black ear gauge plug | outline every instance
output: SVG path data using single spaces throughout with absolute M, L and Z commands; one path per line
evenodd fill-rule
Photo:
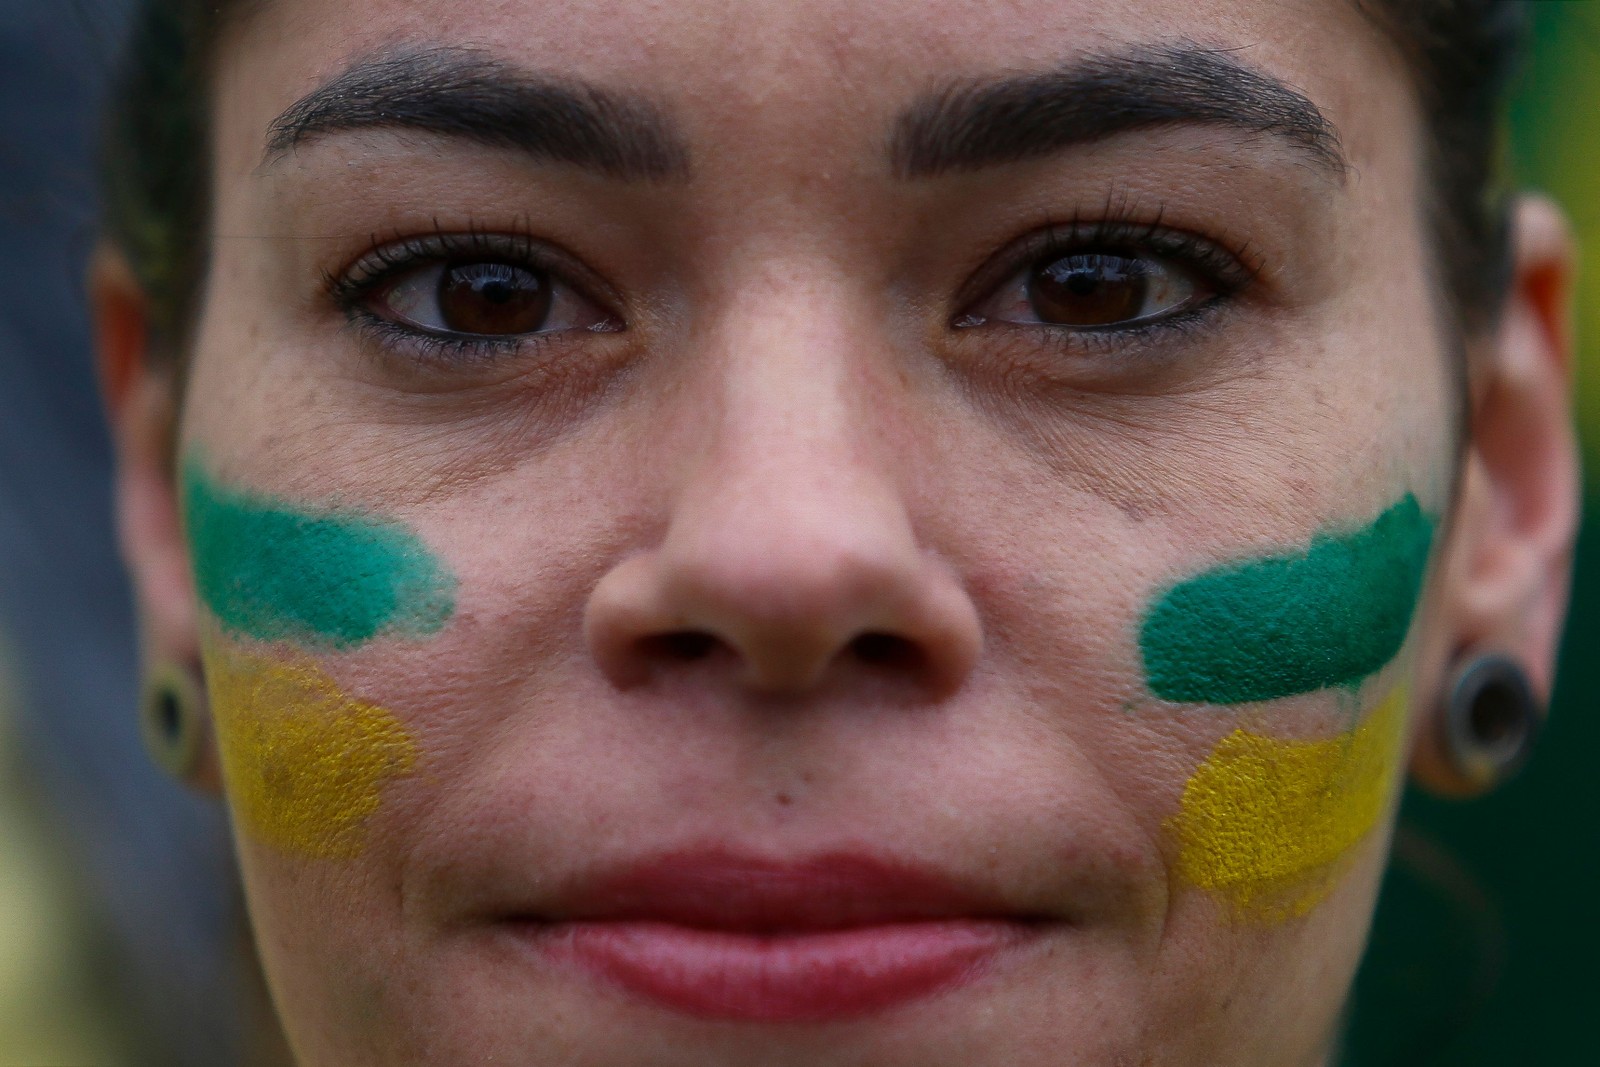
M 1499 653 L 1484 653 L 1461 660 L 1453 682 L 1446 694 L 1440 716 L 1443 752 L 1455 773 L 1473 790 L 1486 793 L 1515 776 L 1526 763 L 1538 739 L 1545 718 L 1525 670 L 1515 659 Z
M 145 682 L 140 708 L 141 730 L 146 747 L 155 763 L 173 777 L 181 781 L 190 781 L 197 772 L 203 752 L 206 713 L 201 685 L 194 672 L 172 664 L 165 664 L 152 671 Z

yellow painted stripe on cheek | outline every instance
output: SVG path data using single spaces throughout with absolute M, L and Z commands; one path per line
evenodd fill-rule
M 290 661 L 212 649 L 205 658 L 229 801 L 239 822 L 259 838 L 289 852 L 317 858 L 353 858 L 364 849 L 367 820 L 379 809 L 383 784 L 416 768 L 417 747 L 399 720 L 384 708 L 348 697 L 326 673 L 310 661 Z
M 1219 895 L 1247 916 L 1270 922 L 1306 914 L 1329 894 L 1341 872 L 1344 857 L 1380 822 L 1398 780 L 1406 719 L 1407 689 L 1401 685 L 1352 732 L 1327 740 L 1299 741 L 1277 739 L 1239 729 L 1224 737 L 1186 785 L 1179 814 L 1167 824 L 1180 846 L 1177 873 L 1184 881 Z

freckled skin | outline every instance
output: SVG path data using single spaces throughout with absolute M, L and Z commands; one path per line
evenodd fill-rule
M 1450 507 L 1452 368 L 1440 337 L 1418 204 L 1418 119 L 1400 60 L 1349 4 L 1320 0 L 1067 0 L 1042 6 L 1002 0 L 589 1 L 559 5 L 453 0 L 274 0 L 228 38 L 217 81 L 215 244 L 185 399 L 181 446 L 235 493 L 317 519 L 354 517 L 425 551 L 452 580 L 451 612 L 426 626 L 365 625 L 329 636 L 296 608 L 276 631 L 214 615 L 213 682 L 243 874 L 270 990 L 302 1067 L 548 1067 L 990 1067 L 1321 1067 L 1327 1060 L 1382 871 L 1390 783 L 1401 761 L 1390 703 L 1349 733 L 1348 688 L 1267 699 L 1243 712 L 1152 698 L 1138 635 L 1163 592 L 1225 563 L 1288 556 L 1365 525 L 1408 497 L 1429 517 Z M 484 912 L 558 913 L 595 865 L 711 843 L 788 859 L 844 848 L 886 853 L 979 885 L 1014 912 L 1043 918 L 1035 945 L 951 994 L 845 1024 L 777 1028 L 711 1023 L 674 1014 L 505 947 Z M 1094 49 L 1188 40 L 1225 50 L 1306 94 L 1338 129 L 1357 181 L 1331 182 L 1277 140 L 1202 127 L 1146 131 L 995 171 L 906 181 L 885 160 L 887 132 L 912 99 L 959 79 L 1052 68 Z M 645 95 L 690 143 L 691 179 L 630 185 L 484 148 L 380 131 L 318 139 L 263 168 L 263 141 L 275 118 L 354 56 L 406 42 L 484 49 L 515 66 Z M 325 287 L 381 244 L 446 232 L 529 237 L 625 327 L 550 334 L 507 355 L 452 359 L 353 324 Z M 1101 217 L 1109 204 L 1259 265 L 1258 282 L 1192 327 L 1086 340 L 1021 325 L 953 327 L 1025 266 L 1043 226 Z M 1322 845 L 1304 850 L 1259 802 L 1271 765 L 1308 799 L 1292 814 Z M 1425 589 L 1386 680 L 1409 678 L 1435 624 L 1435 594 Z M 1241 900 L 1299 914 L 1272 924 L 1238 921 Z M 1238 854 L 1214 846 L 1229 823 L 1253 836 Z

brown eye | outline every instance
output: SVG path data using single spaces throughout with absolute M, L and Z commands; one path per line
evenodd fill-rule
M 494 260 L 433 262 L 408 271 L 365 301 L 369 310 L 383 319 L 431 334 L 465 338 L 504 339 L 577 330 L 607 332 L 620 328 L 615 318 L 551 272 L 534 266 Z
M 1140 260 L 1105 254 L 1075 254 L 1037 265 L 1028 282 L 1029 304 L 1040 321 L 1047 324 L 1080 327 L 1101 327 L 1143 318 L 1151 287 L 1148 273 Z
M 1197 271 L 1156 253 L 1107 251 L 1055 252 L 1019 271 L 957 321 L 967 327 L 991 321 L 1056 327 L 1066 330 L 1105 331 L 1151 323 L 1191 310 L 1217 295 L 1217 286 L 1208 284 Z
M 543 328 L 552 306 L 551 286 L 542 273 L 510 264 L 489 262 L 448 266 L 441 272 L 437 296 L 440 318 L 445 328 L 454 333 L 499 336 L 533 333 Z

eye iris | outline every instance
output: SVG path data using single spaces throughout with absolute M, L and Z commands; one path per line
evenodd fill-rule
M 441 278 L 438 297 L 442 321 L 448 329 L 460 333 L 503 336 L 536 332 L 544 325 L 551 308 L 551 288 L 542 273 L 505 263 L 476 263 L 453 266 L 445 270 Z
M 1110 325 L 1138 318 L 1146 303 L 1151 283 L 1143 264 L 1139 260 L 1108 254 L 1077 254 L 1044 263 L 1035 268 L 1028 287 L 1031 308 L 1041 321 L 1053 324 L 1086 327 Z

